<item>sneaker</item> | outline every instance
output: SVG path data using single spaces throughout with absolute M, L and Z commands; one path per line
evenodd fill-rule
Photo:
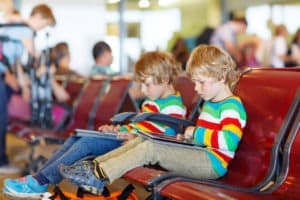
M 0 166 L 0 174 L 15 174 L 20 172 L 21 170 L 20 168 L 15 165 L 11 163 L 8 163 L 10 164 Z
M 4 182 L 4 186 L 6 190 L 10 193 L 15 195 L 20 196 L 20 195 L 28 197 L 33 196 L 38 196 L 48 191 L 48 185 L 41 185 L 30 175 L 29 175 L 22 178 L 15 180 L 17 179 L 5 179 Z
M 93 169 L 94 167 L 94 166 L 91 160 L 82 160 L 75 162 L 73 165 L 69 166 L 68 167 L 69 170 L 73 171 L 77 171 L 90 170 L 90 168 Z
M 85 190 L 94 194 L 101 194 L 105 185 L 106 181 L 100 179 L 95 176 L 93 172 L 94 171 L 93 167 L 94 168 L 92 164 L 90 164 L 84 167 L 83 168 L 84 164 L 81 165 L 76 162 L 78 164 L 75 166 L 70 166 L 60 165 L 59 169 L 62 176 L 74 184 L 81 187 Z

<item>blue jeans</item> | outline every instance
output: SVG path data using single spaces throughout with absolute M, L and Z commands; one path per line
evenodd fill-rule
M 0 79 L 0 166 L 8 164 L 8 160 L 6 152 L 6 128 L 8 115 L 7 110 L 7 104 L 8 100 L 7 93 L 7 89 L 5 83 Z
M 96 156 L 104 154 L 116 148 L 121 146 L 122 141 L 116 140 L 99 138 L 95 137 L 84 137 L 70 136 L 66 141 L 53 155 L 45 164 L 44 166 L 36 175 L 40 173 L 49 180 L 50 184 L 55 184 L 59 183 L 62 179 L 58 168 L 60 164 L 71 165 L 77 161 L 87 156 Z

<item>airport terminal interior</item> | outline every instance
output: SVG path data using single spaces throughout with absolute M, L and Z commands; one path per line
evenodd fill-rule
M 241 189 L 232 194 L 230 187 L 214 190 L 214 186 L 200 189 L 203 194 L 198 196 L 195 184 L 180 193 L 173 193 L 166 189 L 161 193 L 167 197 L 157 196 L 160 200 L 177 199 L 283 199 L 297 199 L 299 192 L 295 192 L 300 185 L 300 175 L 290 176 L 289 163 L 297 162 L 291 170 L 299 170 L 300 163 L 292 159 L 293 152 L 297 152 L 290 141 L 299 135 L 300 111 L 300 5 L 300 0 L 118 0 L 0 0 L 0 63 L 5 52 L 3 34 L 12 27 L 1 24 L 31 24 L 32 9 L 37 5 L 46 4 L 52 11 L 55 21 L 52 26 L 48 20 L 45 28 L 34 30 L 31 49 L 22 41 L 24 48 L 16 63 L 23 67 L 22 83 L 30 82 L 27 88 L 31 88 L 28 95 L 23 87 L 16 92 L 5 91 L 11 95 L 8 102 L 1 100 L 1 104 L 7 103 L 6 110 L 8 115 L 6 142 L 0 141 L 5 146 L 8 159 L 18 170 L 14 172 L 2 170 L 0 161 L 0 183 L 1 191 L 5 189 L 4 179 L 16 179 L 29 173 L 35 174 L 64 142 L 68 136 L 73 135 L 75 129 L 97 130 L 99 126 L 110 123 L 115 114 L 126 112 L 138 112 L 142 107 L 145 97 L 136 81 L 135 67 L 138 60 L 147 52 L 169 52 L 180 65 L 182 71 L 189 70 L 189 57 L 197 45 L 212 44 L 213 33 L 223 34 L 229 41 L 223 41 L 222 45 L 226 46 L 225 52 L 231 55 L 236 64 L 235 70 L 245 73 L 237 84 L 236 93 L 248 97 L 243 89 L 249 89 L 249 99 L 265 106 L 265 110 L 242 99 L 245 104 L 250 123 L 261 123 L 256 135 L 264 134 L 263 128 L 269 134 L 264 142 L 269 147 L 259 155 L 278 168 L 262 166 L 263 171 L 269 178 L 263 178 L 261 173 L 259 178 L 250 177 L 241 187 L 251 187 L 249 191 Z M 130 183 L 134 185 L 137 199 L 155 199 L 150 191 L 146 191 L 142 178 L 157 175 L 156 169 L 165 170 L 155 165 L 153 171 L 146 171 L 128 173 L 108 187 L 111 192 L 123 190 Z M 191 92 L 196 88 L 189 78 L 188 83 L 182 82 L 177 84 L 187 84 L 188 89 L 177 85 L 184 93 L 189 93 L 183 101 L 191 104 L 187 109 L 190 116 L 192 112 L 201 112 L 201 109 L 192 109 L 195 104 L 199 107 L 203 102 L 198 101 L 198 95 Z M 44 62 L 47 67 L 50 62 L 56 66 L 53 73 L 49 69 L 44 69 L 46 80 L 36 80 L 35 70 L 40 73 L 35 67 Z M 61 190 L 76 194 L 78 187 L 64 179 L 58 185 Z M 34 96 L 42 94 L 44 101 L 38 111 L 38 117 L 34 116 L 36 110 Z M 23 196 L 14 197 L 1 192 L 0 199 L 31 199 Z M 98 51 L 109 54 L 103 60 L 97 59 L 96 45 L 102 45 Z M 228 182 L 246 174 L 246 169 L 224 180 Z M 232 33 L 219 29 L 227 24 L 235 27 Z M 222 152 L 216 156 L 225 159 L 225 164 L 231 155 Z M 256 127 L 247 124 L 245 132 L 249 135 Z M 269 145 L 270 140 L 285 140 L 277 146 Z M 290 134 L 276 138 L 277 128 L 279 134 L 285 130 Z M 283 52 L 276 60 L 272 57 L 276 50 Z M 291 162 L 285 160 L 285 149 L 291 157 Z M 258 83 L 265 84 L 267 87 L 254 86 L 256 78 Z M 176 127 L 184 128 L 183 122 L 175 122 Z M 3 72 L 0 65 L 1 82 L 5 81 Z M 290 193 L 287 187 L 297 182 Z M 187 186 L 178 184 L 173 191 Z M 266 196 L 255 195 L 266 190 Z M 256 142 L 255 138 L 246 137 L 252 143 Z M 262 73 L 269 73 L 265 82 Z M 249 143 L 243 144 L 242 150 L 249 147 Z M 274 76 L 278 83 L 271 80 L 270 76 Z M 277 151 L 280 158 L 273 158 Z M 278 108 L 272 99 L 278 100 Z M 259 165 L 259 157 L 253 163 Z M 53 191 L 54 186 L 50 185 L 49 192 Z M 260 140 L 257 140 L 257 146 L 261 147 Z M 87 199 L 100 199 L 95 196 Z M 15 73 L 21 74 L 16 67 Z M 282 177 L 289 177 L 286 182 Z M 273 156 L 270 160 L 266 155 Z M 275 45 L 281 46 L 275 50 Z M 1 91 L 0 98 L 4 99 Z M 189 198 L 183 194 L 190 194 Z M 50 135 L 51 139 L 44 138 Z M 283 182 L 287 188 L 282 187 Z M 263 91 L 267 93 L 265 97 Z

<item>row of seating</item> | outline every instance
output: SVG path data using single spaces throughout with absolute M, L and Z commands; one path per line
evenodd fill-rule
M 251 199 L 292 199 L 298 196 L 299 175 L 300 165 L 297 160 L 299 144 L 300 100 L 300 68 L 286 69 L 260 68 L 253 68 L 243 74 L 235 89 L 234 93 L 242 98 L 247 111 L 248 119 L 242 140 L 234 158 L 229 165 L 228 173 L 223 177 L 217 180 L 199 180 L 174 174 L 163 169 L 151 168 L 147 166 L 134 169 L 125 174 L 123 178 L 140 183 L 153 192 L 153 197 L 158 198 L 162 196 L 172 199 Z M 109 81 L 109 92 L 100 91 L 96 94 L 85 94 L 86 90 L 96 93 L 97 88 L 88 85 L 94 82 L 100 85 L 100 81 L 90 80 L 84 84 L 79 98 L 74 101 L 74 113 L 89 108 L 94 111 L 79 117 L 79 121 L 69 126 L 70 130 L 74 128 L 85 128 L 94 129 L 95 125 L 90 126 L 86 124 L 92 124 L 101 119 L 100 113 L 108 113 L 107 109 L 112 105 L 111 99 L 120 100 L 118 93 L 113 93 L 121 86 L 115 86 L 116 90 L 111 90 L 114 88 L 113 81 Z M 185 76 L 181 76 L 176 83 L 176 87 L 181 93 L 188 110 L 188 120 L 195 120 L 199 106 L 199 98 L 193 89 L 195 85 Z M 85 95 L 97 96 L 102 100 L 84 105 L 80 103 Z M 132 109 L 125 109 L 115 106 L 119 112 L 124 111 L 132 111 Z M 45 134 L 51 138 L 54 134 Z M 80 124 L 82 120 L 89 123 Z M 127 103 L 119 105 L 131 105 Z M 32 129 L 27 133 L 33 133 Z M 68 136 L 62 133 L 58 135 Z M 106 114 L 101 117 L 106 118 Z
M 161 196 L 167 197 L 171 199 L 226 199 L 230 198 L 243 199 L 293 199 L 300 195 L 298 188 L 300 182 L 299 176 L 300 164 L 296 157 L 299 153 L 299 144 L 300 102 L 300 68 L 288 69 L 280 69 L 264 68 L 262 69 L 252 69 L 244 73 L 236 86 L 234 93 L 242 98 L 247 111 L 248 119 L 242 140 L 237 151 L 234 159 L 230 162 L 227 174 L 222 178 L 215 180 L 199 180 L 188 177 L 184 177 L 164 170 L 147 167 L 139 167 L 130 171 L 124 175 L 124 178 L 144 185 L 148 190 L 152 190 L 155 198 Z M 190 91 L 184 89 L 184 93 Z
M 112 79 L 70 79 L 65 83 L 65 87 L 71 98 L 67 105 L 71 108 L 68 116 L 62 127 L 60 124 L 52 129 L 45 129 L 38 127 L 33 127 L 27 119 L 22 120 L 18 119 L 18 120 L 12 118 L 8 126 L 8 132 L 12 133 L 29 143 L 30 150 L 29 161 L 28 163 L 35 163 L 35 159 L 40 157 L 32 156 L 39 154 L 36 152 L 36 145 L 42 142 L 47 144 L 49 143 L 60 144 L 64 142 L 66 138 L 70 136 L 76 128 L 87 129 L 96 129 L 99 125 L 110 123 L 110 118 L 116 114 L 121 112 L 128 111 L 136 112 L 137 108 L 134 102 L 129 95 L 129 89 L 132 81 L 127 78 L 120 78 L 116 77 Z M 31 164 L 30 164 L 26 170 L 31 170 Z M 27 112 L 29 105 L 27 106 L 25 112 Z

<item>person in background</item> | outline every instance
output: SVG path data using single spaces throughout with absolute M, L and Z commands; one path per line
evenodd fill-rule
M 279 68 L 284 67 L 284 63 L 287 59 L 288 61 L 287 52 L 288 48 L 286 39 L 287 35 L 287 31 L 285 25 L 277 25 L 275 28 L 274 33 L 274 37 L 271 44 L 271 51 L 270 56 L 271 66 L 275 68 Z
M 22 46 L 19 48 L 20 44 L 17 48 L 12 43 L 8 45 L 4 44 L 3 47 L 3 54 L 7 57 L 9 66 L 16 65 L 20 73 L 21 69 L 19 66 L 19 60 L 24 50 L 27 50 L 31 55 L 35 55 L 34 46 L 34 32 L 42 29 L 49 25 L 55 25 L 55 19 L 51 10 L 47 5 L 43 4 L 39 4 L 33 8 L 29 19 L 24 21 L 29 26 L 2 27 L 1 31 L 1 35 L 7 36 L 12 40 L 21 41 Z M 28 90 L 28 81 L 26 82 L 24 78 L 19 79 L 20 84 L 18 84 L 18 80 L 16 77 L 3 62 L 0 62 L 0 73 L 1 77 L 0 82 L 0 126 L 0 174 L 5 174 L 16 173 L 20 170 L 18 167 L 9 162 L 6 151 L 6 128 L 8 117 L 7 108 L 6 108 L 10 97 L 13 92 L 17 92 L 21 89 L 26 93 L 29 98 Z M 11 9 L 11 6 L 8 7 Z
M 182 66 L 182 68 L 184 71 L 186 67 L 186 63 L 189 57 L 189 51 L 187 45 L 186 45 L 183 37 L 179 37 L 176 41 L 172 49 L 171 48 L 172 53 L 178 62 L 180 62 Z
M 215 29 L 210 39 L 210 44 L 216 45 L 217 46 L 223 49 L 229 53 L 237 63 L 240 63 L 242 59 L 242 56 L 237 44 L 237 35 L 245 32 L 245 31 L 247 27 L 247 22 L 245 18 L 243 17 L 233 17 L 231 20 L 226 23 Z
M 241 63 L 238 64 L 239 68 L 240 69 L 244 69 L 250 67 L 257 67 L 261 66 L 261 64 L 258 59 L 257 56 L 257 51 L 260 41 L 260 39 L 256 37 L 254 37 L 246 40 L 240 45 L 241 53 L 242 56 Z
M 285 63 L 286 68 L 287 67 L 291 67 L 300 66 L 300 27 L 296 32 L 291 44 L 291 45 L 288 51 L 288 59 Z
M 56 69 L 55 72 L 55 76 L 79 76 L 79 74 L 70 68 L 70 66 L 71 58 L 68 44 L 65 42 L 58 42 L 51 50 L 51 59 L 55 65 Z
M 110 66 L 112 64 L 113 60 L 112 52 L 111 48 L 107 43 L 103 41 L 99 41 L 93 46 L 92 53 L 95 63 L 92 67 L 90 71 L 90 76 L 93 77 L 97 76 L 98 77 L 102 76 L 103 77 L 111 76 L 116 75 L 116 72 L 113 71 Z
M 19 12 L 14 7 L 14 2 L 11 0 L 0 0 L 0 9 L 1 13 L 0 22 L 3 23 L 14 23 L 23 22 L 23 19 Z

